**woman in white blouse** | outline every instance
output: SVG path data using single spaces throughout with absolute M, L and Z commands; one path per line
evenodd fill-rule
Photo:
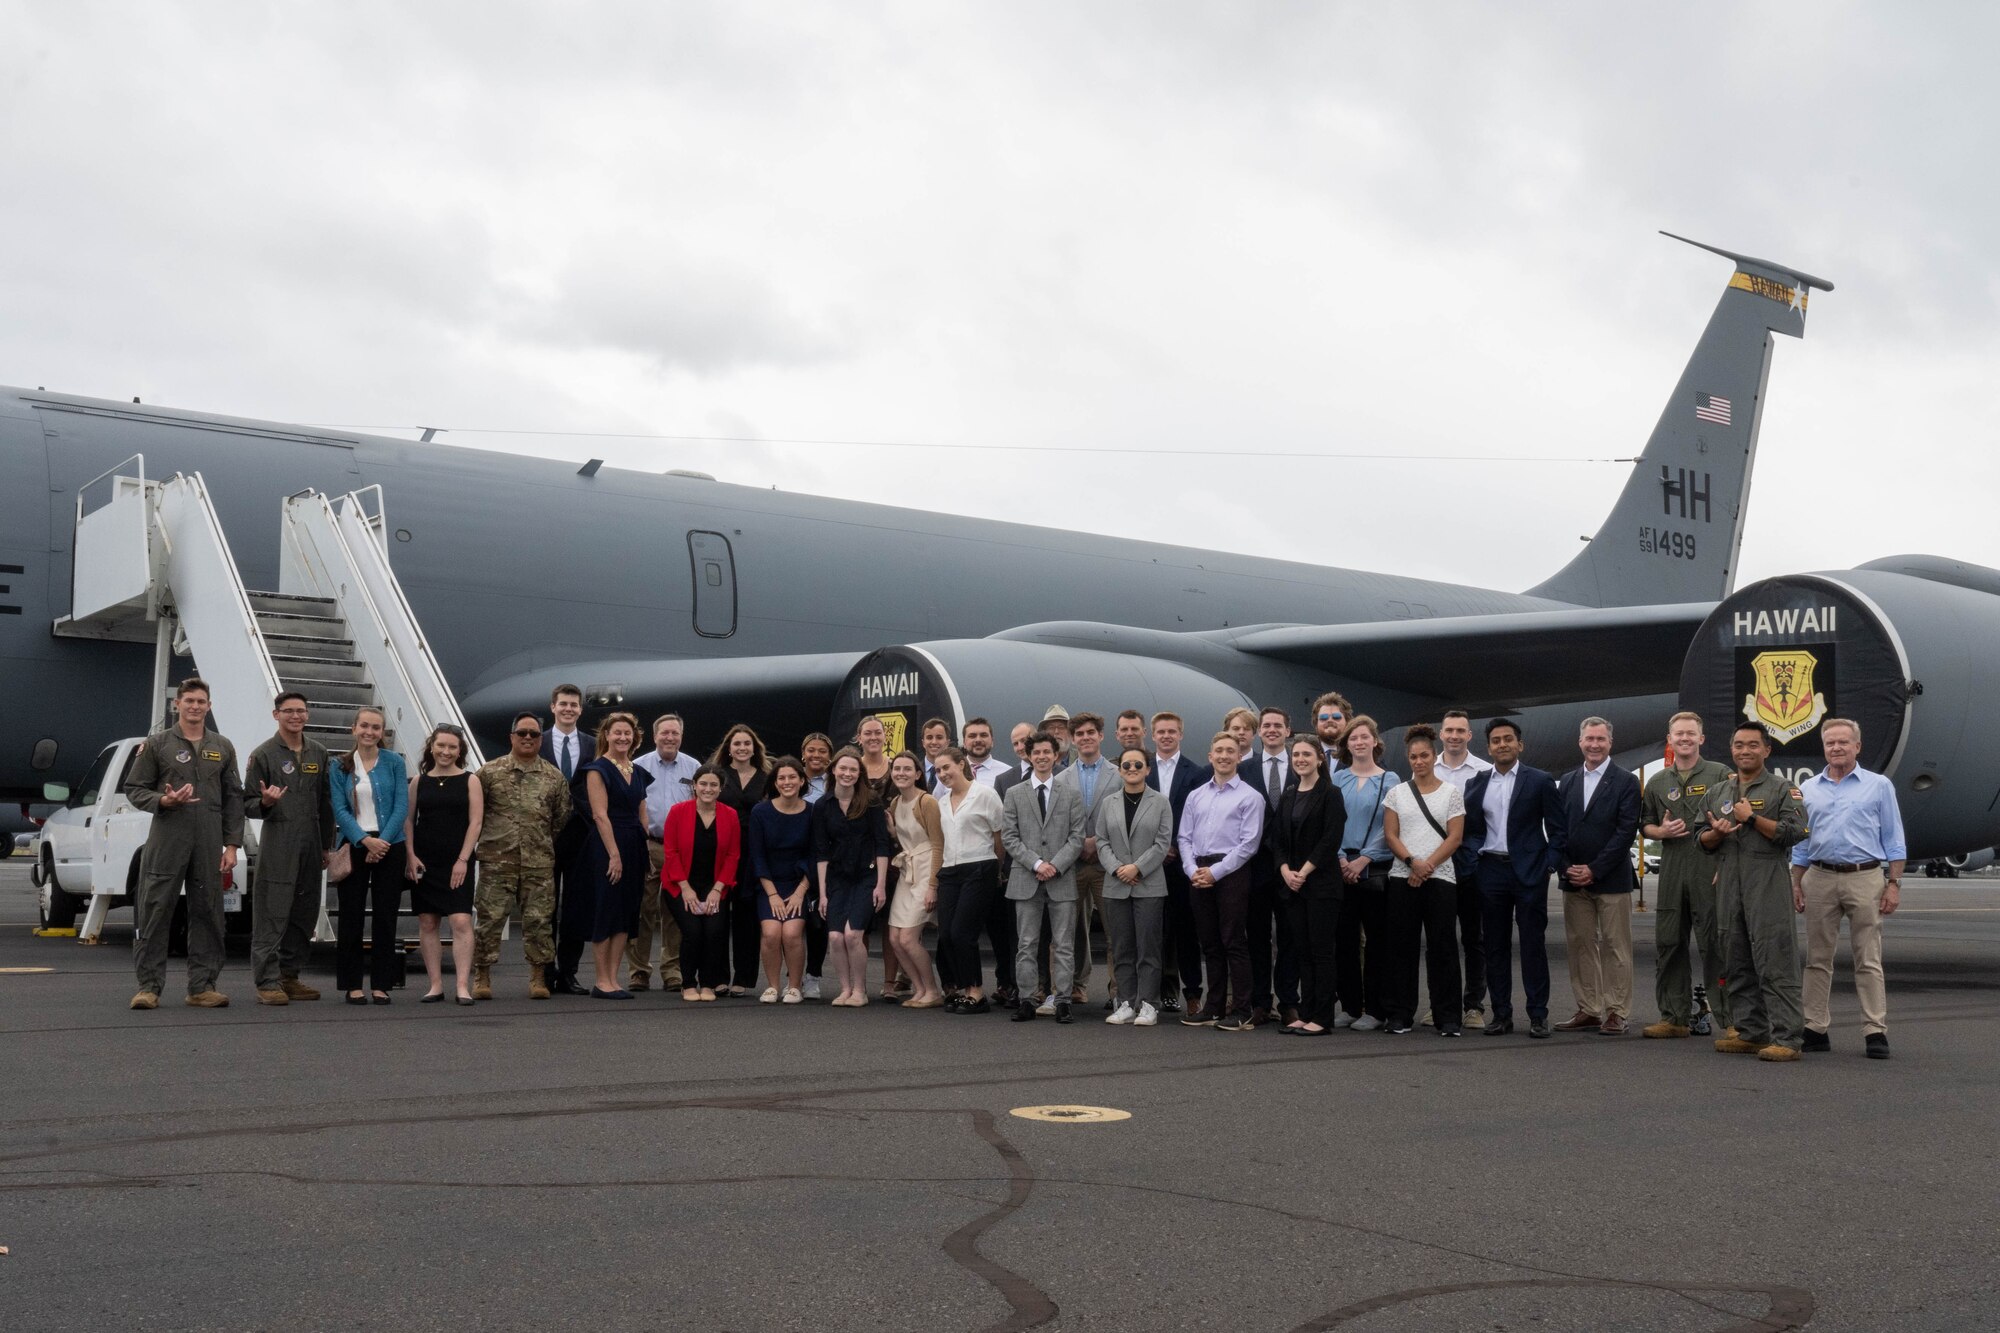
M 959 747 L 947 747 L 933 759 L 942 785 L 936 797 L 942 834 L 942 852 L 937 879 L 937 973 L 948 998 L 948 1011 L 957 1015 L 991 1012 L 982 988 L 983 971 L 977 939 L 999 891 L 1000 828 L 1004 820 L 1002 803 L 990 786 L 972 781 L 967 758 Z
M 1429 989 L 1440 1037 L 1460 1037 L 1460 1012 L 1455 998 L 1462 994 L 1456 923 L 1457 899 L 1453 856 L 1463 837 L 1465 806 L 1457 786 L 1435 776 L 1436 732 L 1429 725 L 1417 724 L 1408 728 L 1403 739 L 1412 780 L 1391 790 L 1384 803 L 1384 832 L 1393 856 L 1387 905 L 1387 927 L 1391 950 L 1387 992 L 1387 1031 L 1395 1035 L 1411 1031 L 1418 1004 L 1419 935 L 1423 937 Z

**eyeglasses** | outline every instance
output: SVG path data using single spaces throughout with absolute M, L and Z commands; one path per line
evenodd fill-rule
M 512 732 L 513 736 L 521 738 L 539 738 L 542 733 L 539 729 L 517 729 Z
M 1337 721 L 1344 720 L 1344 715 L 1337 712 L 1322 712 L 1317 715 L 1317 720 L 1322 721 Z
M 287 708 L 278 710 L 279 716 L 304 716 L 308 715 L 308 710 L 304 708 Z
M 1147 769 L 1148 765 L 1143 762 L 1131 762 L 1121 762 L 1119 766 L 1122 771 L 1143 771 Z

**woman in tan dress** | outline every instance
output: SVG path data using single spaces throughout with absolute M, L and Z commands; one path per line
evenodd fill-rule
M 943 853 L 942 826 L 937 801 L 921 788 L 922 761 L 907 749 L 894 757 L 889 770 L 892 795 L 888 812 L 891 832 L 900 849 L 893 862 L 900 871 L 890 908 L 889 939 L 907 977 L 914 978 L 915 990 L 903 1007 L 918 1008 L 940 1007 L 945 1002 L 923 943 L 923 932 L 937 904 L 937 880 Z

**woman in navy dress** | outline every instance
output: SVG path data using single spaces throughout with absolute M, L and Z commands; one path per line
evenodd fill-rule
M 633 762 L 639 727 L 632 714 L 620 712 L 605 717 L 596 735 L 598 757 L 582 769 L 595 834 L 586 841 L 583 867 L 593 903 L 590 932 L 596 975 L 591 994 L 600 999 L 629 999 L 633 996 L 619 983 L 618 972 L 628 938 L 637 923 L 649 868 L 644 797 L 652 776 Z

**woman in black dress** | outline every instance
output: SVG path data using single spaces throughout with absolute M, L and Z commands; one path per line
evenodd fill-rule
M 740 723 L 729 728 L 708 762 L 723 773 L 721 803 L 734 810 L 738 829 L 748 831 L 750 811 L 768 795 L 768 778 L 772 764 L 764 743 L 753 729 Z M 733 962 L 732 984 L 718 992 L 738 997 L 754 991 L 761 959 L 761 928 L 752 900 L 732 894 L 727 907 Z
M 629 937 L 638 920 L 649 864 L 645 827 L 645 796 L 652 775 L 633 761 L 639 727 L 633 714 L 619 712 L 608 715 L 600 724 L 596 739 L 598 757 L 581 770 L 594 832 L 586 842 L 580 864 L 588 876 L 594 906 L 589 937 L 593 947 L 596 976 L 590 993 L 597 999 L 631 1000 L 634 995 L 619 982 L 618 973 Z
M 406 875 L 411 881 L 412 908 L 418 914 L 421 952 L 430 982 L 422 1004 L 442 1001 L 440 919 L 450 917 L 457 1004 L 470 1007 L 474 944 L 473 906 L 476 880 L 472 860 L 483 820 L 483 792 L 477 776 L 464 770 L 464 736 L 458 727 L 442 723 L 429 734 L 412 783 L 407 824 Z

